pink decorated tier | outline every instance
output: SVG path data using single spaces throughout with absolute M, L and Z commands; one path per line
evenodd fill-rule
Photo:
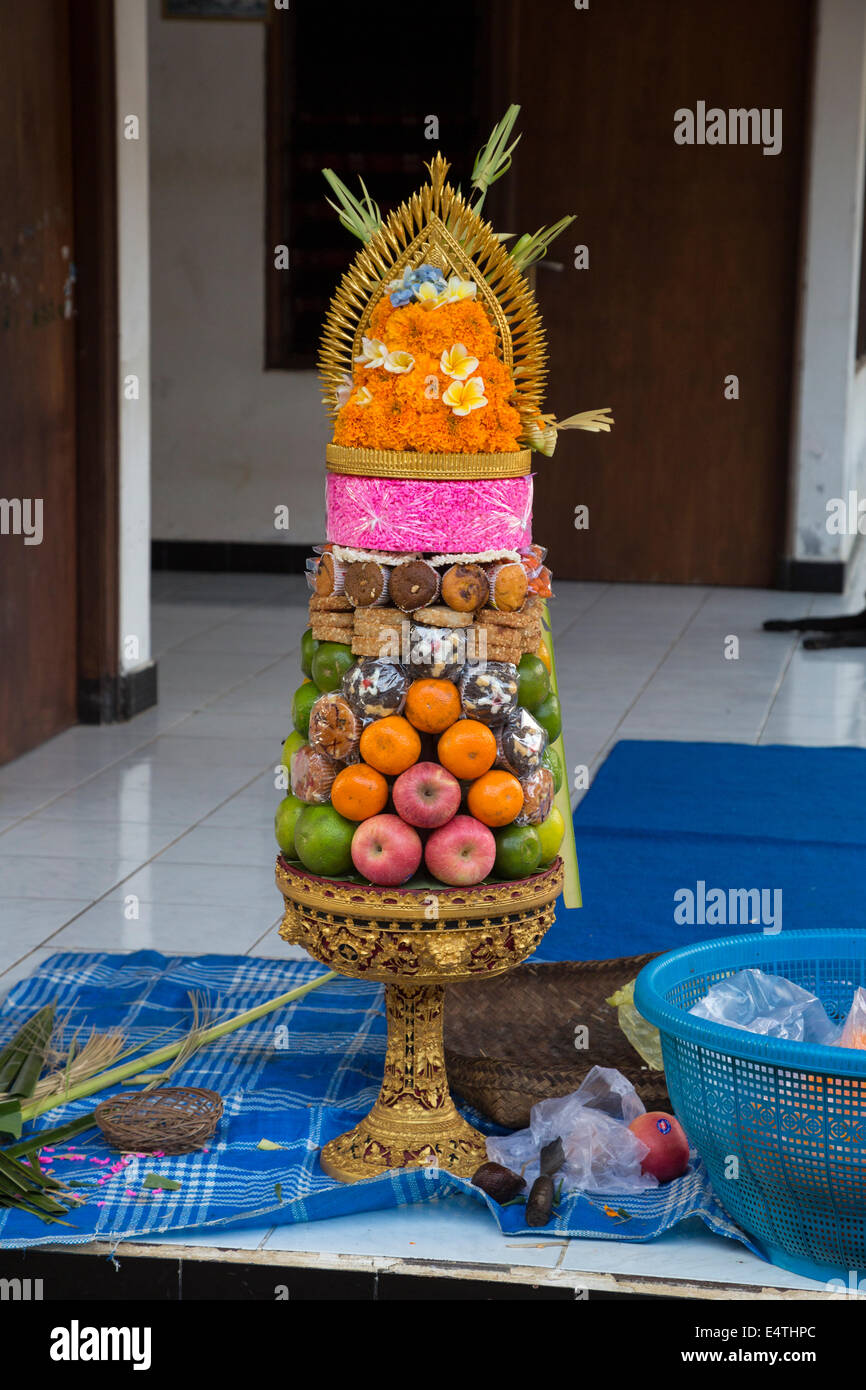
M 444 481 L 386 479 L 330 474 L 327 479 L 327 529 L 329 542 L 343 546 L 403 552 L 424 551 L 455 553 L 518 549 L 531 544 L 532 496 L 532 476 Z

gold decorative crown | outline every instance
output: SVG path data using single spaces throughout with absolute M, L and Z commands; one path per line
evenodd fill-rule
M 323 398 L 331 416 L 339 411 L 338 389 L 352 370 L 370 319 L 390 280 L 399 277 L 405 269 L 427 264 L 476 283 L 479 302 L 483 305 L 498 337 L 498 353 L 516 383 L 513 403 L 525 423 L 538 420 L 546 374 L 545 338 L 539 311 L 528 282 L 488 222 L 483 221 L 458 191 L 444 181 L 450 164 L 438 153 L 428 166 L 431 181 L 389 215 L 358 254 L 336 292 L 326 316 L 319 361 L 324 388 Z M 529 450 L 510 456 L 512 473 L 529 472 Z

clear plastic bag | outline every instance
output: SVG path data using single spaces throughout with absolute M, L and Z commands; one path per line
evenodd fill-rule
M 304 744 L 292 755 L 290 773 L 292 794 L 300 800 L 309 804 L 323 804 L 329 801 L 332 785 L 340 765 L 324 753 L 315 749 L 309 744 Z
M 830 1045 L 838 1041 L 840 1028 L 831 1021 L 819 999 L 792 981 L 754 969 L 748 969 L 736 973 L 712 986 L 706 996 L 689 1010 L 692 1015 L 746 1031 L 784 1040 Z
M 427 678 L 444 679 L 456 682 L 465 663 L 466 655 L 466 633 L 464 628 L 435 627 L 413 623 L 410 628 L 409 674 L 414 679 Z
M 514 824 L 521 826 L 540 824 L 546 820 L 553 806 L 555 785 L 553 775 L 547 767 L 541 766 L 520 781 L 524 797 L 523 804 L 520 813 L 514 818 Z
M 866 989 L 860 987 L 855 992 L 851 1007 L 848 1014 L 838 1041 L 838 1046 L 859 1049 L 866 1049 Z
M 519 778 L 527 777 L 541 765 L 543 754 L 548 744 L 548 734 L 528 710 L 519 706 L 507 719 L 497 733 L 497 765 L 505 768 Z
M 659 1186 L 656 1178 L 641 1171 L 641 1162 L 649 1150 L 628 1128 L 628 1124 L 646 1109 L 629 1081 L 614 1069 L 593 1067 L 577 1091 L 567 1096 L 539 1102 L 531 1111 L 530 1128 L 505 1137 L 492 1136 L 487 1139 L 488 1157 L 525 1177 L 528 1189 L 539 1174 L 539 1158 L 542 1147 L 559 1137 L 563 1142 L 564 1164 L 554 1181 L 563 1180 L 564 1190 L 625 1194 Z
M 473 662 L 466 665 L 460 679 L 460 692 L 464 714 L 485 724 L 494 726 L 500 724 L 516 712 L 518 705 L 518 684 L 517 667 L 509 663 L 488 662 L 484 663 Z
M 360 739 L 362 724 L 346 697 L 338 692 L 321 694 L 311 707 L 309 722 L 309 742 L 313 749 L 328 756 L 338 762 L 350 760 L 357 751 Z
M 360 718 L 368 720 L 400 714 L 404 707 L 410 680 L 402 666 L 394 662 L 382 659 L 368 658 L 359 661 L 344 674 L 342 685 L 342 692 Z
M 634 1004 L 634 988 L 636 981 L 632 980 L 605 1000 L 608 1004 L 616 1008 L 619 1027 L 632 1046 L 649 1066 L 661 1072 L 664 1068 L 659 1031 L 639 1014 Z

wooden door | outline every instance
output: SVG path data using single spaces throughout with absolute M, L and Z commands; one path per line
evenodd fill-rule
M 783 546 L 812 7 L 810 0 L 736 0 L 721 6 L 685 0 L 606 0 L 581 11 L 563 0 L 516 0 L 511 10 L 510 99 L 522 102 L 523 141 L 512 170 L 508 229 L 521 233 L 575 211 L 578 220 L 549 254 L 564 270 L 538 269 L 537 288 L 551 347 L 549 406 L 560 417 L 590 407 L 612 406 L 617 425 L 611 435 L 563 434 L 553 461 L 538 460 L 535 535 L 550 546 L 553 568 L 564 578 L 770 585 Z M 721 108 L 783 108 L 782 153 L 767 156 L 755 145 L 678 145 L 674 139 L 674 112 L 701 102 Z M 573 248 L 582 243 L 589 249 L 589 270 L 573 269 Z M 574 507 L 589 506 L 589 531 L 574 531 Z M 725 399 L 725 377 L 738 377 L 739 399 Z
M 76 721 L 76 569 L 75 400 L 73 290 L 73 218 L 68 14 L 66 0 L 40 0 L 37 4 L 0 0 L 0 51 L 4 55 L 0 100 L 0 498 L 0 764 L 18 755 Z

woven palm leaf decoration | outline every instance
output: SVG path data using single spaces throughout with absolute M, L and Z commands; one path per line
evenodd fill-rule
M 478 296 L 497 334 L 500 357 L 515 379 L 514 405 L 527 427 L 538 418 L 546 376 L 545 338 L 539 311 L 528 282 L 492 228 L 445 179 L 450 166 L 440 153 L 427 165 L 431 180 L 388 216 L 363 247 L 338 287 L 325 321 L 319 361 L 324 387 L 323 399 L 332 416 L 339 410 L 338 389 L 351 371 L 368 323 L 390 280 L 398 278 L 405 269 L 427 264 L 476 283 Z

